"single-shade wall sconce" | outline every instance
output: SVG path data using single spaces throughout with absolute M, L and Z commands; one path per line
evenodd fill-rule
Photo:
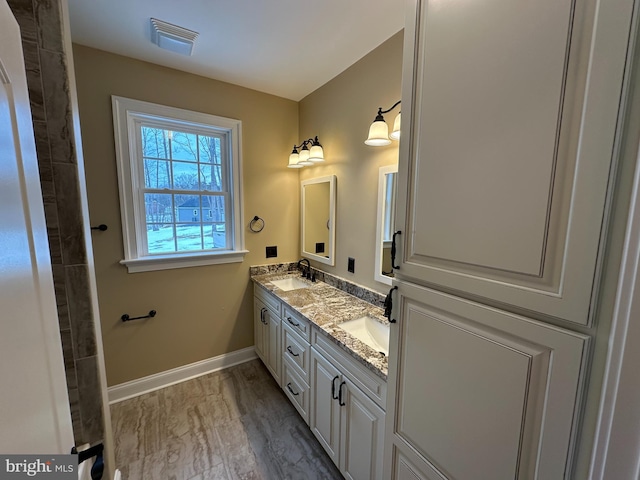
M 401 104 L 401 101 L 397 101 L 391 108 L 383 111 L 381 107 L 379 108 L 378 113 L 374 121 L 371 125 L 369 131 L 369 135 L 367 139 L 364 143 L 371 146 L 382 146 L 389 145 L 392 140 L 397 140 L 400 138 L 401 116 L 401 112 L 399 112 L 394 121 L 393 129 L 391 134 L 389 134 L 388 127 L 382 115 L 388 113 Z
M 293 150 L 289 157 L 288 168 L 300 168 L 307 166 L 314 165 L 315 163 L 324 162 L 324 156 L 322 147 L 316 135 L 314 139 L 310 138 L 304 141 L 298 146 L 294 145 Z M 309 149 L 309 145 L 312 147 Z

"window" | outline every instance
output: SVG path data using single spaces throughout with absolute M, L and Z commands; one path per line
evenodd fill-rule
M 241 194 L 240 121 L 169 107 L 112 96 L 125 255 L 121 263 L 127 266 L 130 273 L 219 263 L 242 262 L 245 253 L 243 241 Z

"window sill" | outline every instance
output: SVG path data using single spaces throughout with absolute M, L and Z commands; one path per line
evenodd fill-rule
M 200 253 L 176 255 L 164 255 L 152 256 L 134 259 L 125 259 L 120 261 L 120 264 L 124 265 L 128 268 L 128 273 L 134 273 L 201 266 L 217 264 L 234 263 L 241 263 L 248 252 L 247 250 L 240 250 L 238 251 L 228 251 L 216 253 Z

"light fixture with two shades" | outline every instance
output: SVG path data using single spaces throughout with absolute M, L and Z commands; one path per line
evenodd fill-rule
M 399 140 L 400 136 L 401 118 L 401 112 L 398 113 L 394 121 L 392 132 L 389 134 L 388 126 L 385 121 L 383 115 L 390 112 L 398 106 L 401 102 L 399 99 L 391 108 L 384 110 L 380 107 L 374 121 L 371 125 L 369 131 L 369 135 L 364 143 L 371 146 L 383 146 L 391 144 L 391 140 Z
M 322 146 L 318 140 L 318 136 L 304 141 L 298 146 L 294 145 L 293 150 L 289 157 L 288 168 L 300 168 L 307 166 L 314 165 L 315 163 L 324 162 L 324 155 Z

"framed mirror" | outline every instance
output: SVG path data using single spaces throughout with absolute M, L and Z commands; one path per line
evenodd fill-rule
M 335 217 L 336 195 L 336 176 L 332 175 L 301 181 L 301 211 L 302 215 L 301 224 L 301 242 L 302 256 L 331 266 L 335 265 Z
M 377 218 L 375 258 L 375 271 L 374 276 L 375 280 L 391 286 L 393 275 L 394 277 L 391 260 L 391 246 L 394 226 L 395 206 L 397 179 L 397 165 L 393 165 L 379 168 L 378 195 Z

